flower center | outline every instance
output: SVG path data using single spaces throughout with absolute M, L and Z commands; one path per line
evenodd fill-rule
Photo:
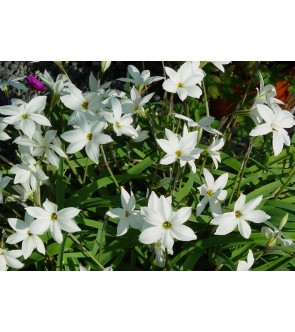
M 235 211 L 235 214 L 236 218 L 240 218 L 242 215 L 243 214 L 239 211 Z
M 181 88 L 185 85 L 183 83 L 179 82 L 177 85 L 177 87 Z
M 52 213 L 51 218 L 52 221 L 56 221 L 57 219 L 57 214 L 56 213 Z
M 207 192 L 207 196 L 209 196 L 209 197 L 213 195 L 213 191 L 210 189 L 208 190 L 207 190 L 206 194 Z
M 165 221 L 162 225 L 164 229 L 168 229 L 171 228 L 171 223 L 167 221 Z
M 139 105 L 135 105 L 133 109 L 135 110 L 133 111 L 138 111 L 139 109 Z
M 32 236 L 33 235 L 29 230 L 27 233 L 28 236 Z
M 82 104 L 82 108 L 86 110 L 88 109 L 89 103 L 87 101 Z
M 125 217 L 128 218 L 130 214 L 128 211 L 125 211 Z
M 27 119 L 28 117 L 27 113 L 23 113 L 22 116 L 23 119 Z
M 178 149 L 175 153 L 177 157 L 180 157 L 182 154 L 183 153 L 179 150 Z
M 120 128 L 120 123 L 117 121 L 116 120 L 115 126 L 118 128 Z
M 86 135 L 86 139 L 89 141 L 93 140 L 92 139 L 92 134 L 90 133 Z

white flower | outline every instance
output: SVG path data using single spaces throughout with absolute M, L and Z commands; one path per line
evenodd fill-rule
M 22 154 L 21 156 L 22 164 L 18 164 L 12 167 L 10 171 L 12 173 L 16 175 L 14 179 L 14 184 L 22 183 L 20 184 L 28 183 L 34 192 L 37 186 L 37 182 L 40 181 L 40 182 L 48 179 L 48 178 L 39 165 L 39 163 L 31 156 L 27 154 Z
M 13 179 L 7 176 L 3 177 L 3 175 L 1 171 L 0 172 L 0 204 L 3 203 L 3 195 L 2 191 L 9 183 L 9 182 Z
M 9 266 L 15 269 L 19 269 L 23 267 L 24 266 L 19 260 L 15 259 L 19 257 L 23 254 L 21 250 L 13 250 L 9 251 L 5 249 L 0 248 L 0 271 L 5 271 L 7 270 L 7 266 Z
M 172 249 L 175 239 L 183 241 L 187 241 L 196 240 L 197 238 L 192 229 L 182 224 L 187 221 L 191 214 L 191 207 L 184 207 L 175 212 L 172 210 L 171 201 L 171 197 L 165 198 L 163 195 L 158 198 L 156 194 L 152 192 L 148 202 L 148 207 L 141 207 L 141 214 L 146 223 L 144 224 L 142 233 L 140 234 L 139 241 L 145 244 L 151 244 L 160 242 L 166 249 Z
M 19 90 L 26 91 L 29 89 L 23 84 L 18 81 L 25 79 L 24 78 L 26 77 L 18 77 L 16 78 L 11 78 L 7 81 L 4 81 L 0 82 L 0 89 L 3 90 L 8 86 L 11 86 Z
M 179 135 L 173 133 L 173 132 L 166 128 L 165 131 L 168 140 L 162 139 L 157 139 L 157 142 L 160 146 L 167 154 L 160 160 L 160 164 L 166 165 L 170 164 L 174 162 L 178 159 L 180 162 L 180 166 L 182 167 L 188 162 L 192 162 L 199 157 L 199 155 L 203 150 L 195 148 L 197 140 L 198 133 L 197 131 L 189 133 L 186 126 L 184 126 L 183 138 Z M 192 166 L 194 165 L 190 164 Z
M 177 93 L 179 97 L 182 101 L 186 99 L 188 95 L 195 98 L 199 98 L 201 96 L 202 92 L 201 88 L 196 85 L 200 84 L 204 76 L 198 73 L 196 74 L 193 69 L 191 62 L 185 62 L 179 69 L 177 72 L 172 69 L 168 67 L 165 67 L 165 70 L 169 78 L 163 82 L 163 89 L 171 93 Z
M 247 257 L 247 261 L 239 261 L 237 269 L 237 271 L 248 271 L 254 263 L 254 257 L 252 252 L 249 248 L 249 251 Z
M 71 233 L 76 232 L 81 230 L 72 219 L 78 215 L 80 211 L 79 209 L 72 207 L 65 208 L 57 212 L 57 205 L 53 203 L 47 199 L 43 204 L 43 209 L 39 207 L 27 207 L 26 210 L 28 214 L 37 219 L 31 223 L 30 228 L 33 234 L 44 234 L 49 228 L 53 238 L 56 242 L 61 243 L 63 239 L 63 236 L 61 230 Z
M 110 123 L 113 124 L 113 129 L 117 136 L 121 136 L 123 134 L 127 136 L 133 137 L 138 135 L 136 131 L 131 125 L 133 121 L 131 114 L 126 114 L 122 116 L 122 107 L 118 99 L 116 98 L 112 98 L 111 101 L 113 113 L 112 116 L 110 113 L 106 112 L 104 114 L 105 119 Z
M 68 120 L 68 125 L 73 125 L 77 124 L 78 119 L 78 115 L 84 114 L 88 121 L 96 121 L 96 113 L 101 111 L 101 105 L 99 96 L 97 93 L 91 92 L 81 93 L 83 92 L 74 86 L 72 86 L 67 89 L 71 93 L 66 95 L 65 95 L 60 98 L 63 104 L 70 109 L 74 111 L 71 115 Z
M 212 61 L 212 64 L 217 67 L 217 68 L 223 72 L 224 72 L 224 68 L 223 65 L 226 65 L 230 63 L 232 61 Z
M 214 136 L 212 142 L 210 146 L 206 148 L 206 152 L 209 154 L 213 161 L 216 169 L 218 168 L 218 162 L 221 162 L 220 152 L 217 152 L 224 146 L 225 142 L 224 138 L 219 139 L 215 140 Z
M 221 215 L 222 211 L 219 201 L 223 201 L 226 198 L 227 192 L 226 190 L 223 190 L 228 180 L 228 173 L 221 175 L 215 182 L 213 175 L 204 167 L 203 173 L 205 177 L 206 183 L 199 187 L 198 188 L 200 195 L 204 196 L 204 197 L 197 206 L 196 215 L 198 216 L 202 213 L 208 202 L 209 202 L 211 210 L 213 216 Z
M 63 94 L 67 91 L 64 90 L 70 87 L 70 86 L 74 86 L 71 82 L 67 75 L 61 74 L 59 74 L 56 79 L 56 81 L 54 81 L 50 74 L 45 69 L 44 74 L 41 73 L 38 75 L 43 82 L 51 89 L 53 93 L 58 94 Z
M 132 65 L 128 65 L 129 66 L 127 68 L 128 72 L 132 78 L 119 78 L 118 80 L 125 82 L 133 83 L 135 86 L 136 87 L 144 86 L 148 85 L 152 83 L 163 79 L 163 77 L 156 76 L 154 77 L 150 77 L 150 71 L 148 70 L 144 70 L 141 74 L 139 71 L 136 67 Z
M 210 116 L 208 117 L 204 117 L 197 122 L 188 117 L 185 116 L 177 113 L 174 113 L 175 117 L 186 121 L 189 123 L 187 123 L 188 127 L 197 127 L 198 129 L 201 128 L 206 131 L 212 134 L 217 135 L 222 135 L 222 133 L 217 130 L 213 128 L 209 127 L 214 121 L 214 117 Z
M 45 137 L 42 136 L 40 131 L 36 131 L 32 139 L 24 136 L 21 136 L 15 139 L 14 142 L 15 143 L 22 146 L 28 146 L 34 148 L 31 156 L 43 157 L 45 156 L 51 164 L 58 168 L 59 164 L 59 159 L 55 153 L 64 158 L 67 158 L 67 155 L 63 151 L 60 146 L 60 142 L 55 138 L 57 131 L 55 130 L 50 130 L 45 133 Z
M 294 242 L 290 239 L 285 239 L 282 237 L 283 233 L 277 229 L 273 230 L 269 227 L 263 226 L 261 230 L 262 234 L 266 236 L 267 239 L 273 239 L 276 243 L 278 245 L 291 246 L 293 243 Z
M 20 195 L 16 195 L 14 194 L 12 195 L 7 197 L 5 201 L 8 202 L 17 202 L 17 203 L 21 202 L 23 203 L 19 203 L 23 206 L 26 207 L 28 206 L 24 203 L 29 199 L 33 202 L 33 198 L 34 192 L 30 186 L 28 182 L 23 182 L 25 183 L 15 185 L 11 187 Z
M 119 222 L 117 228 L 117 237 L 125 234 L 130 226 L 136 229 L 140 229 L 142 225 L 142 219 L 140 215 L 138 210 L 134 210 L 136 202 L 135 197 L 131 190 L 131 195 L 121 186 L 121 203 L 123 208 L 118 208 L 112 209 L 106 213 L 106 214 L 112 218 L 119 218 Z
M 147 130 L 141 130 L 141 127 L 138 125 L 135 130 L 136 130 L 137 134 L 137 135 L 132 136 L 132 138 L 134 142 L 141 142 L 148 138 L 149 137 L 148 132 Z
M 263 210 L 254 210 L 260 203 L 263 197 L 262 195 L 255 198 L 246 203 L 246 195 L 241 194 L 234 206 L 234 212 L 225 213 L 212 219 L 211 224 L 218 226 L 214 234 L 217 235 L 225 235 L 231 233 L 237 226 L 240 233 L 244 238 L 248 239 L 251 234 L 251 228 L 248 222 L 249 221 L 256 223 L 260 223 L 264 222 L 270 218 Z
M 11 138 L 8 134 L 4 132 L 4 130 L 7 126 L 8 124 L 3 122 L 3 118 L 1 116 L 0 119 L 0 141 L 5 141 L 10 139 Z
M 31 225 L 34 219 L 34 218 L 26 213 L 24 221 L 16 218 L 8 218 L 8 222 L 12 228 L 17 233 L 12 234 L 7 238 L 6 243 L 13 244 L 20 242 L 22 242 L 22 250 L 24 258 L 26 259 L 32 254 L 33 250 L 37 248 L 38 252 L 45 255 L 45 248 L 42 240 L 37 236 L 43 233 L 34 232 L 31 228 Z
M 12 124 L 18 129 L 22 130 L 25 134 L 31 138 L 34 134 L 36 129 L 36 123 L 46 126 L 51 126 L 50 122 L 45 116 L 40 114 L 44 109 L 46 105 L 46 96 L 39 96 L 32 99 L 28 104 L 22 101 L 18 104 L 19 100 L 13 100 L 12 105 L 8 105 L 0 107 L 0 113 L 8 116 L 2 120 L 8 124 Z
M 78 128 L 64 133 L 60 136 L 67 142 L 71 143 L 67 148 L 66 152 L 72 154 L 77 152 L 81 150 L 85 147 L 86 153 L 91 160 L 97 164 L 98 163 L 99 155 L 100 144 L 104 144 L 112 142 L 112 138 L 108 135 L 101 133 L 105 126 L 105 122 L 100 122 L 96 121 L 92 123 L 88 123 L 87 118 L 82 113 L 77 115 L 77 122 Z
M 284 144 L 290 147 L 290 138 L 287 131 L 283 128 L 291 128 L 295 125 L 295 121 L 293 115 L 288 111 L 281 110 L 278 105 L 274 105 L 274 111 L 265 105 L 257 105 L 257 109 L 261 118 L 266 122 L 259 125 L 250 132 L 249 136 L 258 136 L 265 135 L 272 132 L 273 136 L 272 143 L 275 157 L 280 154 L 283 148 Z
M 153 97 L 154 93 L 148 94 L 147 96 L 141 97 L 141 95 L 138 90 L 134 87 L 133 87 L 130 92 L 131 96 L 131 101 L 130 99 L 124 100 L 122 100 L 122 107 L 123 113 L 137 113 L 143 115 L 145 114 L 144 105 L 149 102 L 152 97 Z

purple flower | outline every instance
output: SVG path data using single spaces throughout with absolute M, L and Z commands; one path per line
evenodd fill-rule
M 29 76 L 27 76 L 26 79 L 29 86 L 33 89 L 37 91 L 46 91 L 46 86 L 35 77 L 36 76 L 31 75 Z

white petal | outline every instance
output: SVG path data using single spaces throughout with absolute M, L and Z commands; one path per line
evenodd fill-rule
M 170 230 L 164 230 L 163 233 L 162 241 L 161 242 L 164 246 L 164 247 L 168 249 L 172 249 L 173 247 L 174 241 L 170 233 Z
M 129 223 L 127 218 L 122 218 L 121 220 L 120 218 L 117 228 L 117 236 L 119 236 L 123 235 L 127 232 L 129 227 Z
M 203 198 L 198 204 L 196 210 L 196 216 L 202 215 L 201 214 L 205 208 L 208 202 L 208 197 L 203 197 Z
M 274 130 L 276 131 L 273 131 L 273 138 L 272 142 L 274 153 L 275 156 L 279 155 L 283 149 L 284 142 L 282 134 L 278 131 Z
M 28 235 L 26 233 L 22 232 L 17 232 L 11 235 L 7 238 L 6 243 L 11 244 L 15 244 L 22 241 L 28 237 Z
M 26 210 L 29 215 L 35 218 L 50 218 L 50 213 L 39 207 L 27 207 Z
M 268 106 L 259 104 L 256 106 L 259 114 L 263 119 L 266 123 L 273 123 L 275 119 L 275 116 L 273 112 Z
M 170 221 L 173 225 L 180 225 L 187 221 L 191 215 L 192 209 L 191 207 L 184 207 L 180 209 L 176 212 L 173 212 L 171 219 L 170 217 Z
M 196 85 L 191 86 L 185 87 L 186 90 L 188 94 L 188 96 L 195 98 L 200 98 L 201 94 L 202 96 L 202 92 L 201 88 Z
M 162 237 L 163 230 L 162 226 L 154 226 L 146 229 L 141 233 L 139 237 L 139 241 L 145 244 L 150 244 L 155 243 L 160 241 Z
M 50 225 L 50 220 L 48 219 L 36 219 L 30 226 L 30 231 L 32 234 L 36 234 L 39 235 L 43 234 L 49 229 Z
M 47 126 L 51 126 L 51 124 L 49 120 L 44 116 L 39 114 L 30 114 L 30 118 L 37 123 L 41 125 Z
M 27 104 L 27 112 L 30 113 L 39 113 L 45 109 L 46 103 L 46 96 L 38 96 L 34 98 Z
M 63 236 L 61 230 L 59 226 L 59 223 L 55 222 L 52 222 L 51 225 L 51 233 L 53 238 L 56 242 L 61 243 L 63 240 Z
M 32 236 L 29 236 L 23 241 L 22 245 L 22 249 L 24 258 L 27 259 L 32 253 L 35 248 L 35 244 Z
M 234 206 L 234 211 L 239 211 L 244 207 L 246 200 L 246 196 L 244 194 L 240 194 L 240 195 Z
M 91 160 L 95 163 L 98 164 L 99 152 L 99 145 L 96 143 L 92 141 L 86 144 L 86 148 L 85 148 L 87 156 L 88 156 L 90 160 Z
M 57 214 L 58 218 L 69 219 L 71 219 L 75 217 L 79 214 L 81 210 L 78 209 L 73 207 L 68 207 L 70 208 L 65 208 L 57 212 Z
M 272 131 L 272 127 L 268 123 L 264 123 L 257 126 L 257 127 L 252 130 L 251 131 L 249 134 L 251 136 L 258 136 L 265 135 L 271 132 Z
M 192 229 L 187 226 L 183 225 L 178 225 L 174 227 L 174 224 L 170 230 L 171 235 L 175 238 L 182 241 L 187 241 L 196 240 L 197 238 L 197 237 L 193 231 Z
M 177 88 L 177 91 L 176 91 L 181 101 L 183 101 L 187 98 L 188 94 L 187 90 L 184 88 Z
M 238 227 L 239 231 L 244 238 L 248 239 L 250 237 L 251 233 L 251 228 L 249 224 L 242 218 L 240 218 L 238 223 Z
M 25 119 L 20 122 L 20 128 L 24 133 L 25 134 L 31 139 L 33 136 L 36 130 L 36 126 L 34 121 L 29 118 Z
M 81 230 L 73 220 L 69 219 L 63 219 L 59 218 L 58 217 L 57 222 L 59 225 L 60 229 L 64 230 L 65 231 L 70 233 L 77 232 Z
M 251 221 L 255 223 L 260 223 L 264 222 L 269 219 L 270 219 L 270 216 L 265 213 L 264 211 L 260 210 L 254 210 L 256 211 L 251 211 L 244 215 L 242 216 L 246 219 L 245 220 Z
M 252 211 L 261 203 L 263 196 L 261 195 L 257 197 L 253 199 L 252 199 L 243 206 L 242 209 L 240 207 L 239 211 L 240 209 L 242 213 L 243 214 L 245 215 L 251 211 Z

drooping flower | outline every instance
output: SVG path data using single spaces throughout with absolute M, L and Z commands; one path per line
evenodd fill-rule
M 246 195 L 241 194 L 234 206 L 234 211 L 232 212 L 225 213 L 212 219 L 211 224 L 218 226 L 214 234 L 217 235 L 225 235 L 231 233 L 237 226 L 240 233 L 244 238 L 248 239 L 251 234 L 251 228 L 248 222 L 249 221 L 256 223 L 263 223 L 271 217 L 261 210 L 254 210 L 260 203 L 263 197 L 262 195 L 255 198 L 246 203 Z
M 177 72 L 169 67 L 165 67 L 166 74 L 170 77 L 163 82 L 163 89 L 171 93 L 177 93 L 179 97 L 182 101 L 186 99 L 188 95 L 195 98 L 199 98 L 201 96 L 202 92 L 201 88 L 196 84 L 200 84 L 204 76 L 198 73 L 194 72 L 191 62 L 185 62 L 179 69 Z
M 224 146 L 225 142 L 224 138 L 221 138 L 216 140 L 215 137 L 213 137 L 212 142 L 209 147 L 208 146 L 205 150 L 209 155 L 212 159 L 216 169 L 218 168 L 218 162 L 221 162 L 220 152 L 217 152 Z
M 237 271 L 248 271 L 254 263 L 254 257 L 252 252 L 249 248 L 249 251 L 247 257 L 247 261 L 239 261 L 237 269 Z
M 141 207 L 141 214 L 146 223 L 143 226 L 143 230 L 139 238 L 140 242 L 147 244 L 160 243 L 167 249 L 173 249 L 174 239 L 182 241 L 189 241 L 197 239 L 197 237 L 191 228 L 182 224 L 187 221 L 191 214 L 191 207 L 184 207 L 175 212 L 173 210 L 171 204 L 171 197 L 167 198 L 163 196 L 158 197 L 154 192 L 152 192 L 148 202 L 148 207 Z
M 46 91 L 46 86 L 41 82 L 33 75 L 30 75 L 26 77 L 26 80 L 28 84 L 33 90 L 38 91 L 42 91 L 42 92 Z
M 3 118 L 0 117 L 0 141 L 5 141 L 10 139 L 11 138 L 8 134 L 4 132 L 4 130 L 7 126 L 8 124 L 3 122 Z
M 77 216 L 80 212 L 80 210 L 76 208 L 72 207 L 65 208 L 59 211 L 57 209 L 57 204 L 53 203 L 47 199 L 43 204 L 43 208 L 37 207 L 27 207 L 26 210 L 28 214 L 36 219 L 30 225 L 30 230 L 35 234 L 42 234 L 50 229 L 51 234 L 53 238 L 56 242 L 61 243 L 63 239 L 63 236 L 61 230 L 71 233 L 76 232 L 81 230 L 74 221 L 73 218 Z
M 212 215 L 215 216 L 220 215 L 222 212 L 220 201 L 222 201 L 226 198 L 227 192 L 226 190 L 223 190 L 228 180 L 228 173 L 222 174 L 215 182 L 213 175 L 204 167 L 203 173 L 205 177 L 206 183 L 199 187 L 198 188 L 200 195 L 204 196 L 204 197 L 197 206 L 196 213 L 197 217 L 201 214 L 208 203 L 209 202 L 211 210 Z
M 274 244 L 276 243 L 277 245 L 290 246 L 294 243 L 293 242 L 291 239 L 286 239 L 282 237 L 283 233 L 279 230 L 275 229 L 274 230 L 269 227 L 263 226 L 261 230 L 261 233 L 266 236 L 267 239 L 272 240 L 272 244 Z
M 85 147 L 86 154 L 93 162 L 98 163 L 99 157 L 100 144 L 106 144 L 113 141 L 111 137 L 107 135 L 102 132 L 105 126 L 105 122 L 100 122 L 96 121 L 88 124 L 87 118 L 82 113 L 77 115 L 77 124 L 78 128 L 64 133 L 61 136 L 61 138 L 70 143 L 66 151 L 68 153 L 72 154 L 77 152 L 81 150 Z
M 110 210 L 106 214 L 112 218 L 119 218 L 119 222 L 117 228 L 117 236 L 124 235 L 128 230 L 130 226 L 135 229 L 140 229 L 142 225 L 142 218 L 138 210 L 135 210 L 135 203 L 136 205 L 135 197 L 132 190 L 130 194 L 121 186 L 121 200 L 122 208 L 115 208 Z
M 2 191 L 9 183 L 12 179 L 12 178 L 7 176 L 3 177 L 3 175 L 1 171 L 0 172 L 0 204 L 3 203 L 3 195 Z
M 11 267 L 15 269 L 19 269 L 23 267 L 25 265 L 16 259 L 17 258 L 23 255 L 22 250 L 13 250 L 9 251 L 6 249 L 4 249 L 0 248 L 0 271 L 7 271 L 7 266 Z
M 22 242 L 22 250 L 24 258 L 27 259 L 32 253 L 35 248 L 37 251 L 44 255 L 45 253 L 45 249 L 44 244 L 38 235 L 40 235 L 44 232 L 38 233 L 40 232 L 35 232 L 31 229 L 31 225 L 34 220 L 35 219 L 26 213 L 24 221 L 16 218 L 8 218 L 8 222 L 9 224 L 15 232 L 15 233 L 11 235 L 7 238 L 6 243 L 13 244 L 17 243 Z
M 0 106 L 0 113 L 8 116 L 3 119 L 3 122 L 9 124 L 13 124 L 17 130 L 19 129 L 30 138 L 32 138 L 36 130 L 36 123 L 40 125 L 47 126 L 51 126 L 50 122 L 45 116 L 41 114 L 44 109 L 46 105 L 46 96 L 39 96 L 34 98 L 28 103 L 26 103 L 21 100 L 16 99 L 12 100 L 12 105 Z
M 228 64 L 232 61 L 212 61 L 212 64 L 217 67 L 217 68 L 223 72 L 225 71 L 223 66 Z
M 56 81 L 54 81 L 50 74 L 49 74 L 46 69 L 43 74 L 41 72 L 39 75 L 40 79 L 50 88 L 53 93 L 59 95 L 64 95 L 66 92 L 66 88 L 67 90 L 70 86 L 72 87 L 74 86 L 71 82 L 67 75 L 61 74 L 59 74 L 56 79 Z
M 132 138 L 134 142 L 141 142 L 145 140 L 149 137 L 148 131 L 146 130 L 142 130 L 140 126 L 138 125 L 135 129 L 137 133 L 137 135 L 134 135 Z
M 162 242 L 158 242 L 153 245 L 153 246 L 155 254 L 155 263 L 158 267 L 162 268 L 165 267 L 166 261 L 166 251 L 165 247 L 160 243 Z M 167 249 L 167 254 L 172 255 L 173 255 L 173 250 L 171 249 Z
M 249 134 L 251 136 L 260 136 L 265 135 L 272 132 L 273 136 L 272 140 L 272 144 L 275 156 L 279 155 L 283 148 L 284 144 L 290 147 L 290 138 L 287 131 L 283 128 L 292 128 L 295 124 L 294 116 L 288 111 L 281 110 L 279 106 L 274 104 L 273 106 L 274 110 L 265 105 L 257 105 L 257 109 L 261 118 L 266 122 L 256 126 Z

